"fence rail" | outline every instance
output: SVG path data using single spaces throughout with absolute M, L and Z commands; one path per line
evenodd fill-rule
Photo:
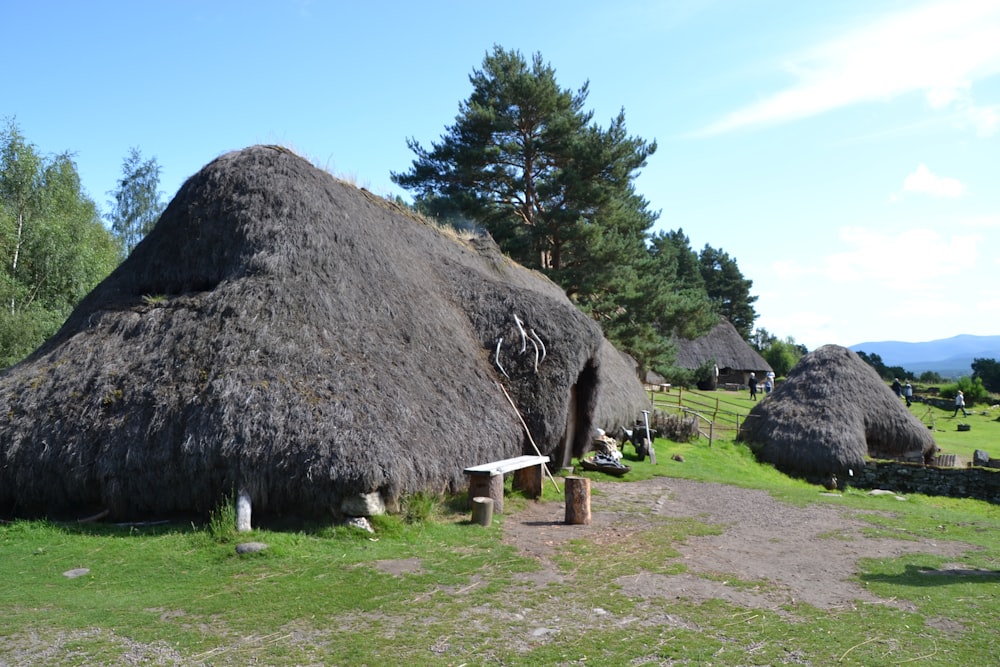
M 705 437 L 710 447 L 716 438 L 728 435 L 734 438 L 739 430 L 741 422 L 745 421 L 749 411 L 741 411 L 742 406 L 715 395 L 707 395 L 698 391 L 679 388 L 663 391 L 650 391 L 650 397 L 653 408 L 654 422 L 659 421 L 655 418 L 657 411 L 665 413 L 676 411 L 684 415 L 695 418 L 698 426 L 699 438 Z

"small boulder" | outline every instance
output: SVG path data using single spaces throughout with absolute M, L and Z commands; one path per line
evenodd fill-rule
M 345 498 L 341 501 L 340 510 L 341 514 L 349 517 L 374 516 L 386 514 L 386 506 L 380 493 L 374 492 L 365 494 L 361 494 Z
M 349 517 L 345 522 L 346 526 L 359 529 L 372 534 L 375 532 L 367 517 L 363 516 L 357 517 Z
M 268 544 L 261 542 L 247 542 L 239 544 L 235 547 L 236 553 L 241 554 L 247 554 L 260 552 L 268 548 Z

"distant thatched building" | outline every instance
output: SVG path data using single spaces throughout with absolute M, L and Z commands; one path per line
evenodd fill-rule
M 761 380 L 772 368 L 755 349 L 741 337 L 735 327 L 726 318 L 721 318 L 718 324 L 705 335 L 693 340 L 679 338 L 675 342 L 677 347 L 676 366 L 688 370 L 696 370 L 708 363 L 714 363 L 718 368 L 717 383 L 721 385 L 727 384 L 745 385 L 753 371 Z
M 925 460 L 933 457 L 936 447 L 931 433 L 906 407 L 871 367 L 854 352 L 843 347 L 828 344 L 804 356 L 772 394 L 754 407 L 741 427 L 739 438 L 753 450 L 759 460 L 772 464 L 787 473 L 818 481 L 837 475 L 842 483 L 849 478 L 849 471 L 861 469 L 868 457 L 884 459 Z
M 58 334 L 24 362 L 0 374 L 0 512 L 23 515 L 106 508 L 116 517 L 210 510 L 235 489 L 247 490 L 256 509 L 313 514 L 343 512 L 345 501 L 376 495 L 390 505 L 407 492 L 463 488 L 463 467 L 533 451 L 517 414 L 500 387 L 506 387 L 540 449 L 558 465 L 589 448 L 591 427 L 632 423 L 647 399 L 633 369 L 553 282 L 506 259 L 488 237 L 461 241 L 378 197 L 345 184 L 282 148 L 259 146 L 219 157 L 184 184 L 153 230 L 122 265 L 79 304 Z

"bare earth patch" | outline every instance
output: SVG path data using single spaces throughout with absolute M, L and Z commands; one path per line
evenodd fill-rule
M 865 511 L 824 503 L 801 508 L 781 503 L 764 491 L 670 478 L 625 483 L 592 481 L 591 525 L 566 525 L 563 502 L 534 502 L 504 516 L 503 540 L 539 562 L 539 569 L 518 576 L 526 590 L 539 590 L 551 583 L 574 587 L 575 575 L 560 569 L 554 560 L 569 540 L 579 539 L 594 544 L 613 570 L 615 555 L 644 542 L 634 536 L 665 525 L 664 518 L 691 518 L 722 529 L 716 535 L 691 536 L 674 547 L 681 555 L 667 560 L 672 564 L 683 562 L 686 572 L 663 575 L 661 567 L 615 578 L 625 595 L 643 601 L 632 615 L 619 616 L 571 596 L 540 596 L 525 608 L 496 604 L 477 605 L 463 610 L 467 621 L 490 628 L 508 649 L 521 653 L 596 620 L 606 626 L 626 628 L 637 622 L 671 628 L 696 629 L 688 619 L 663 612 L 660 600 L 680 600 L 696 603 L 719 599 L 745 609 L 766 609 L 786 618 L 794 615 L 794 603 L 805 603 L 823 609 L 852 609 L 858 604 L 881 604 L 900 609 L 912 609 L 906 602 L 878 598 L 856 580 L 860 558 L 895 558 L 910 553 L 928 553 L 955 559 L 976 546 L 949 541 L 876 539 L 863 534 L 870 525 L 858 517 Z M 118 664 L 178 665 L 183 664 L 258 664 L 256 652 L 277 642 L 321 656 L 324 644 L 342 640 L 345 633 L 365 633 L 377 619 L 389 637 L 396 629 L 432 620 L 434 596 L 456 597 L 483 583 L 477 576 L 464 588 L 435 587 L 412 599 L 413 616 L 390 617 L 371 612 L 339 617 L 336 628 L 314 626 L 303 620 L 248 637 L 233 636 L 223 627 L 205 629 L 220 638 L 217 649 L 186 658 L 164 642 L 143 644 L 101 628 L 42 637 L 31 631 L 9 636 L 0 665 L 56 664 L 72 656 L 74 643 L 97 636 L 120 649 Z M 421 557 L 368 563 L 386 576 L 400 577 L 424 571 Z M 468 650 L 460 627 L 440 638 L 427 649 L 442 660 Z M 921 572 L 930 578 L 977 574 L 954 562 Z M 928 618 L 926 624 L 946 632 L 963 632 L 962 624 L 943 618 Z M 157 609 L 162 621 L 184 616 L 184 611 Z M 488 649 L 478 657 L 489 660 Z
M 925 553 L 955 557 L 975 547 L 950 541 L 876 539 L 862 534 L 868 524 L 857 517 L 859 511 L 830 504 L 814 504 L 801 508 L 781 503 L 765 491 L 671 478 L 657 478 L 645 481 L 624 483 L 592 481 L 591 525 L 566 525 L 564 504 L 558 502 L 536 503 L 504 520 L 504 540 L 543 562 L 543 571 L 532 575 L 541 580 L 559 580 L 560 575 L 550 561 L 558 546 L 572 539 L 614 542 L 614 534 L 650 528 L 656 515 L 692 518 L 725 528 L 721 534 L 691 537 L 677 547 L 688 572 L 677 575 L 644 573 L 620 578 L 619 583 L 628 595 L 646 598 L 682 598 L 697 602 L 720 598 L 744 607 L 773 609 L 800 601 L 823 609 L 852 608 L 856 602 L 883 604 L 909 609 L 903 602 L 878 598 L 855 579 L 860 558 L 894 558 L 910 553 Z M 726 586 L 726 578 L 747 582 L 767 582 L 751 588 Z

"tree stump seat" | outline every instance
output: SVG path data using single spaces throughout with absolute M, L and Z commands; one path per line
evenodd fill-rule
M 543 467 L 549 460 L 549 456 L 524 455 L 469 467 L 464 469 L 465 474 L 469 476 L 469 503 L 475 497 L 487 497 L 493 499 L 493 509 L 495 513 L 502 513 L 503 507 L 504 474 L 514 472 L 513 488 L 523 490 L 529 497 L 536 498 L 542 494 Z

